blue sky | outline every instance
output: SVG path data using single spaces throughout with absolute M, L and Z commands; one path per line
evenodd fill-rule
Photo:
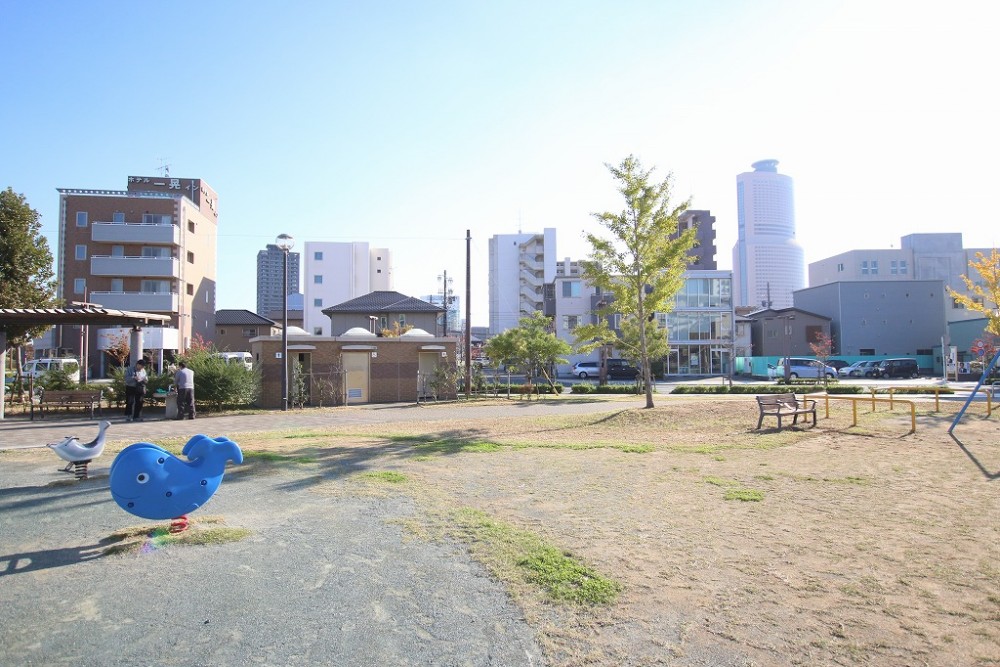
M 494 234 L 557 228 L 559 257 L 585 258 L 584 231 L 597 231 L 591 212 L 620 209 L 620 201 L 604 165 L 633 153 L 660 174 L 674 173 L 676 196 L 717 217 L 719 266 L 729 268 L 736 235 L 735 177 L 757 159 L 774 158 L 795 181 L 798 236 L 809 262 L 854 248 L 898 247 L 900 236 L 915 232 L 962 231 L 966 246 L 991 247 L 1000 242 L 996 198 L 1000 149 L 998 2 L 784 0 L 617 2 L 209 2 L 139 3 L 0 0 L 0 53 L 5 80 L 0 185 L 24 194 L 43 217 L 43 231 L 56 246 L 59 187 L 125 189 L 128 175 L 155 175 L 167 163 L 172 176 L 204 178 L 220 195 L 218 308 L 255 308 L 255 254 L 283 231 L 303 241 L 367 241 L 393 250 L 396 290 L 414 296 L 434 292 L 444 269 L 464 293 L 466 228 L 472 231 L 472 324 L 487 324 L 488 238 Z

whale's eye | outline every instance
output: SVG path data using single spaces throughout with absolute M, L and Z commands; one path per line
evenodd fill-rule
M 140 484 L 145 484 L 149 479 L 149 475 L 145 473 L 139 473 L 136 478 L 136 481 Z

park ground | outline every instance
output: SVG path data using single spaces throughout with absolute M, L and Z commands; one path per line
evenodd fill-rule
M 367 543 L 382 539 L 426 546 L 457 567 L 481 567 L 514 611 L 504 638 L 526 631 L 513 648 L 488 637 L 445 660 L 448 664 L 655 665 L 1000 665 L 1000 416 L 973 405 L 952 436 L 947 432 L 960 402 L 918 400 L 914 434 L 906 402 L 872 413 L 862 404 L 856 426 L 848 400 L 833 401 L 815 426 L 775 430 L 773 419 L 757 432 L 757 405 L 751 396 L 688 397 L 658 396 L 655 409 L 642 409 L 634 399 L 560 399 L 446 404 L 366 411 L 330 409 L 274 431 L 264 426 L 268 415 L 254 416 L 254 430 L 226 434 L 239 442 L 248 460 L 228 473 L 217 501 L 205 513 L 222 512 L 227 524 L 253 530 L 244 552 L 253 553 L 278 534 L 283 548 L 295 550 L 294 535 L 281 530 L 294 517 L 314 519 L 342 508 L 377 507 L 377 523 L 399 531 L 372 530 Z M 0 569 L 0 593 L 12 579 L 23 594 L 36 586 L 72 585 L 69 577 L 106 570 L 118 576 L 142 566 L 144 556 L 112 554 L 18 574 L 17 546 L 37 554 L 74 545 L 81 537 L 24 536 L 6 525 Z M 618 593 L 599 603 L 564 600 L 540 584 L 483 527 L 550 545 Z M 0 452 L 0 500 L 16 501 L 31 478 L 40 480 L 30 493 L 43 498 L 61 492 L 51 452 L 30 449 Z M 22 658 L 46 643 L 30 625 L 63 624 L 58 608 L 47 613 L 24 601 L 9 614 L 6 633 L 26 632 L 36 639 L 16 643 Z M 94 495 L 101 520 L 88 528 L 94 541 L 115 526 L 137 522 Z M 190 565 L 238 547 L 165 548 Z M 323 523 L 309 523 L 311 545 L 323 538 L 364 545 L 366 536 L 325 535 Z M 291 599 L 316 597 L 311 571 L 285 591 Z M 110 615 L 98 595 L 83 616 Z M 164 434 L 160 441 L 175 448 L 186 438 Z M 71 656 L 51 646 L 41 651 L 50 658 Z M 215 436 L 210 418 L 192 423 Z M 280 495 L 294 492 L 294 507 Z M 30 505 L 29 493 L 13 510 Z

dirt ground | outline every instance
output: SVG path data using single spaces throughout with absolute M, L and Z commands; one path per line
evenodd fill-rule
M 440 423 L 392 427 L 394 434 L 511 445 L 494 452 L 388 458 L 373 465 L 402 472 L 434 490 L 434 502 L 475 508 L 535 532 L 625 585 L 621 600 L 607 608 L 554 606 L 528 594 L 518 598 L 554 664 L 714 664 L 712 646 L 737 646 L 745 665 L 1000 665 L 1000 478 L 999 415 L 970 414 L 956 430 L 967 451 L 946 434 L 952 414 L 930 413 L 931 403 L 921 403 L 914 435 L 903 403 L 894 414 L 859 415 L 860 426 L 852 427 L 849 403 L 836 403 L 816 429 L 754 432 L 757 408 L 746 399 L 662 401 L 660 408 L 582 417 Z M 726 500 L 727 491 L 760 491 L 760 501 Z M 354 432 L 379 437 L 379 426 Z
M 657 408 L 559 416 L 453 419 L 445 406 L 430 406 L 417 421 L 275 434 L 245 434 L 239 441 L 245 452 L 263 449 L 309 455 L 313 461 L 277 474 L 302 477 L 317 497 L 354 493 L 342 473 L 359 470 L 397 471 L 410 480 L 385 492 L 413 497 L 430 527 L 453 508 L 470 507 L 538 535 L 623 585 L 620 599 L 604 608 L 553 603 L 529 588 L 510 581 L 509 588 L 552 665 L 1000 665 L 1000 415 L 972 410 L 951 438 L 947 433 L 956 403 L 933 413 L 933 402 L 919 403 L 915 434 L 905 409 L 868 415 L 861 409 L 856 427 L 848 403 L 831 403 L 831 416 L 812 428 L 754 430 L 758 412 L 752 398 L 659 398 Z M 11 455 L 23 459 L 44 454 L 25 452 Z

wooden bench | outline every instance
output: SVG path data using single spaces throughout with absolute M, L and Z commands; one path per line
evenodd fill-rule
M 44 418 L 46 411 L 59 407 L 70 408 L 85 408 L 89 409 L 91 420 L 95 415 L 95 408 L 98 415 L 102 414 L 101 404 L 102 396 L 102 390 L 44 390 L 37 401 L 32 401 L 31 410 L 31 419 L 35 419 L 35 411 L 37 407 L 39 418 Z
M 812 414 L 812 425 L 816 426 L 816 401 L 809 399 L 797 399 L 794 393 L 760 395 L 756 397 L 760 414 L 756 429 L 760 429 L 765 416 L 776 416 L 778 424 L 778 429 L 782 428 L 782 421 L 784 417 L 793 416 L 792 424 L 796 424 L 800 415 L 805 415 L 808 424 L 808 415 Z

